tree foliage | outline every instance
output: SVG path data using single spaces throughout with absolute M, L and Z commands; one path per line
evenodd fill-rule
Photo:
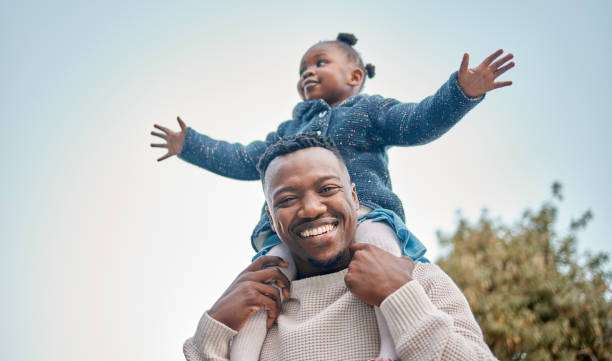
M 560 183 L 554 183 L 553 188 L 553 198 L 543 204 L 538 211 L 526 210 L 517 225 L 507 226 L 500 221 L 494 220 L 485 212 L 475 224 L 471 224 L 461 215 L 457 230 L 451 235 L 437 234 L 441 244 L 450 248 L 449 253 L 437 262 L 453 279 L 463 291 L 485 335 L 485 339 L 497 357 L 504 360 L 612 360 L 612 305 L 609 285 L 612 276 L 605 268 L 609 256 L 603 253 L 578 256 L 576 248 L 577 232 L 587 225 L 592 216 L 590 211 L 585 212 L 579 219 L 572 221 L 566 235 L 561 236 L 554 230 L 559 203 L 562 199 Z

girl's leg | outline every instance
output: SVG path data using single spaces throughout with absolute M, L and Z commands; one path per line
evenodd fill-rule
M 386 222 L 378 222 L 370 220 L 364 220 L 357 228 L 355 236 L 355 242 L 371 244 L 385 250 L 390 253 L 396 256 L 401 256 L 401 250 L 398 239 L 393 229 Z M 385 319 L 378 307 L 374 307 L 380 336 L 380 351 L 379 358 L 388 358 L 394 360 L 399 359 L 395 350 L 395 346 Z
M 266 255 L 273 256 L 281 257 L 281 258 L 289 263 L 288 267 L 284 268 L 278 267 L 285 275 L 290 281 L 294 280 L 296 276 L 296 268 L 291 254 L 288 248 L 285 244 L 281 243 L 272 248 Z
M 266 325 L 267 315 L 265 310 L 260 310 L 248 320 L 244 326 L 233 339 L 230 349 L 230 361 L 258 361 L 261 350 L 267 331 Z M 290 281 L 294 279 L 296 274 L 295 266 L 291 254 L 288 249 L 284 244 L 280 243 L 272 248 L 266 255 L 277 256 L 282 258 L 289 263 L 289 267 L 280 269 L 287 277 Z

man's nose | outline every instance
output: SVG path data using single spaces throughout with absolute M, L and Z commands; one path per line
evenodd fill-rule
M 326 205 L 321 201 L 320 196 L 316 195 L 309 195 L 304 197 L 302 201 L 302 205 L 298 212 L 298 216 L 302 218 L 308 219 L 312 219 L 316 218 L 322 214 L 326 212 Z

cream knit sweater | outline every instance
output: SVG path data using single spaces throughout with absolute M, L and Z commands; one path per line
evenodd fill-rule
M 344 283 L 345 270 L 336 273 L 293 281 L 291 285 L 291 298 L 284 301 L 281 314 L 268 332 L 260 356 L 263 361 L 367 360 L 377 357 L 379 350 L 379 337 L 374 310 L 350 293 Z M 451 279 L 436 265 L 417 262 L 413 271 L 413 279 L 384 300 L 380 308 L 388 324 L 401 360 L 496 360 L 484 341 L 482 333 L 471 312 L 464 296 Z M 237 332 L 212 318 L 205 312 L 198 325 L 195 335 L 184 343 L 183 350 L 187 361 L 228 360 L 230 341 Z

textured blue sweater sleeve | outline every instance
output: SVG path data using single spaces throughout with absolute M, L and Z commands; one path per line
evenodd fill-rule
M 416 145 L 425 144 L 436 139 L 445 133 L 453 126 L 470 110 L 485 97 L 473 98 L 466 96 L 457 84 L 457 73 L 455 72 L 445 84 L 433 95 L 426 98 L 419 103 L 402 103 L 394 99 L 386 99 L 380 96 L 371 96 L 368 111 L 373 124 L 374 142 L 381 145 Z
M 196 132 L 192 128 L 188 128 L 182 150 L 178 157 L 192 164 L 196 165 L 220 175 L 239 180 L 259 180 L 259 174 L 256 169 L 257 162 L 268 146 L 278 139 L 278 132 L 272 132 L 268 134 L 265 141 L 254 141 L 246 145 L 217 140 Z

